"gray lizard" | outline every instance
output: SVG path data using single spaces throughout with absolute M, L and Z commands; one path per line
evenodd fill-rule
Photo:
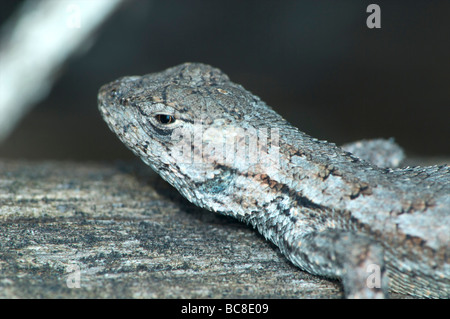
M 294 127 L 257 97 L 233 82 L 222 71 L 207 65 L 196 63 L 186 63 L 161 72 L 140 76 L 124 77 L 103 86 L 99 91 L 98 102 L 103 118 L 124 144 L 194 204 L 212 211 L 234 217 L 251 225 L 276 245 L 293 264 L 313 274 L 342 280 L 345 296 L 349 298 L 387 298 L 389 290 L 419 297 L 446 298 L 450 297 L 450 167 L 446 165 L 397 169 L 378 166 L 331 143 L 313 138 Z M 398 163 L 398 155 L 393 161 Z

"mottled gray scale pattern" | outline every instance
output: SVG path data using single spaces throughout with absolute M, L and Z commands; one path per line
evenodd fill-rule
M 385 167 L 398 165 L 403 157 L 402 151 L 391 141 L 358 142 L 347 146 L 345 150 L 331 143 L 314 139 L 291 125 L 260 99 L 233 82 L 220 70 L 204 64 L 186 63 L 161 72 L 140 76 L 124 77 L 101 87 L 98 98 L 100 111 L 111 129 L 133 152 L 196 205 L 220 213 L 235 217 L 252 225 L 279 248 L 295 265 L 314 274 L 342 279 L 347 298 L 381 298 L 387 296 L 389 290 L 421 297 L 450 297 L 450 169 L 448 165 L 397 169 Z M 370 271 L 375 265 L 379 280 L 375 286 L 368 283 Z M 160 122 L 161 115 L 170 119 L 170 124 Z

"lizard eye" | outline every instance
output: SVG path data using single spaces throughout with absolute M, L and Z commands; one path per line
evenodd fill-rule
M 155 117 L 156 120 L 160 123 L 164 125 L 166 125 L 174 123 L 176 119 L 175 118 L 174 116 L 165 114 L 157 114 Z

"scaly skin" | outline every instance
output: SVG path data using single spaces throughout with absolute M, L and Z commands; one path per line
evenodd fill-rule
M 333 144 L 312 138 L 291 125 L 262 101 L 239 85 L 234 83 L 221 71 L 206 65 L 186 63 L 161 72 L 140 76 L 124 77 L 103 86 L 98 94 L 99 107 L 104 119 L 125 145 L 177 189 L 192 203 L 212 211 L 235 217 L 254 226 L 268 239 L 277 245 L 286 257 L 297 266 L 313 274 L 342 279 L 346 296 L 350 298 L 387 298 L 388 290 L 420 297 L 445 298 L 450 296 L 450 167 L 440 166 L 393 169 L 378 167 L 347 152 Z

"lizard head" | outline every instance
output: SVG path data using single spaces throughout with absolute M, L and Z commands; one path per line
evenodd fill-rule
M 190 200 L 207 190 L 224 190 L 229 184 L 236 170 L 246 171 L 252 163 L 249 159 L 249 155 L 256 154 L 254 150 L 248 149 L 249 139 L 257 148 L 258 130 L 266 124 L 268 119 L 280 117 L 255 96 L 241 86 L 230 81 L 227 75 L 217 69 L 207 65 L 196 63 L 184 63 L 161 72 L 140 76 L 132 76 L 124 77 L 103 86 L 98 93 L 98 105 L 103 117 L 112 131 L 120 138 L 125 145 Z M 191 185 L 200 185 L 197 189 Z

